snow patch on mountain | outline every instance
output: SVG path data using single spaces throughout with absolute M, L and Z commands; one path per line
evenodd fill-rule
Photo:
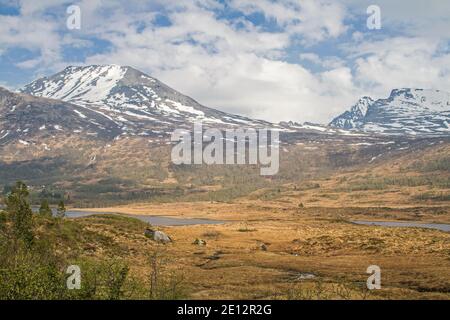
M 77 101 L 91 103 L 102 101 L 108 97 L 111 91 L 123 77 L 126 71 L 125 68 L 115 65 L 108 66 L 71 67 L 67 67 L 62 73 L 57 74 L 57 78 L 45 78 L 40 81 L 33 82 L 26 88 L 32 91 L 35 96 L 57 99 L 68 101 Z

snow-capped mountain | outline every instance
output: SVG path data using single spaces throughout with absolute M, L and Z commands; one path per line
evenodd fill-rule
M 450 93 L 438 90 L 430 90 L 405 88 L 393 90 L 387 99 L 374 100 L 368 97 L 361 98 L 350 110 L 345 112 L 333 120 L 329 125 L 333 127 L 345 129 L 352 129 L 361 131 L 388 134 L 431 135 L 446 135 L 450 134 Z
M 49 105 L 59 105 L 60 109 L 50 110 L 43 108 L 46 102 L 34 100 L 41 108 L 33 109 L 37 119 L 48 118 L 47 114 L 54 114 L 63 107 L 66 112 L 59 117 L 51 117 L 51 123 L 41 124 L 39 128 L 45 131 L 55 127 L 60 131 L 75 132 L 101 136 L 120 135 L 158 136 L 171 134 L 175 128 L 191 129 L 193 121 L 201 121 L 206 125 L 222 128 L 233 126 L 256 127 L 274 127 L 286 131 L 304 131 L 330 135 L 337 134 L 348 134 L 348 130 L 372 133 L 422 135 L 450 135 L 450 94 L 442 91 L 415 89 L 394 89 L 388 99 L 375 100 L 369 97 L 363 97 L 352 107 L 330 123 L 329 127 L 307 123 L 302 125 L 292 122 L 288 122 L 277 125 L 267 122 L 227 113 L 203 106 L 191 98 L 180 93 L 154 78 L 131 67 L 114 65 L 92 65 L 90 66 L 71 66 L 54 75 L 36 80 L 24 87 L 19 92 L 46 99 Z M 9 105 L 5 108 L 12 108 L 8 113 L 14 113 L 13 105 Z M 30 125 L 34 124 L 33 119 L 29 119 Z M 5 135 L 9 127 L 2 130 Z M 37 115 L 40 110 L 44 115 Z
M 133 135 L 146 135 L 152 132 L 171 132 L 174 127 L 191 127 L 193 121 L 201 121 L 205 124 L 220 126 L 244 125 L 249 126 L 268 126 L 266 122 L 230 114 L 203 106 L 194 100 L 178 92 L 159 81 L 131 67 L 114 65 L 93 65 L 80 67 L 71 66 L 52 76 L 39 79 L 25 86 L 21 92 L 40 97 L 62 100 L 76 105 L 85 109 L 80 111 L 79 116 L 84 118 L 84 112 L 94 112 L 115 123 L 125 133 Z

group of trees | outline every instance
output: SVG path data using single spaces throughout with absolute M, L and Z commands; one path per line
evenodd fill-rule
M 49 205 L 49 203 L 47 199 L 43 199 L 40 206 L 39 211 L 38 211 L 40 215 L 48 217 L 52 217 L 53 216 L 53 212 Z M 57 209 L 56 210 L 56 217 L 57 217 L 61 218 L 65 216 L 66 209 L 63 201 L 61 200 L 58 205 Z
M 35 216 L 29 202 L 29 192 L 27 186 L 22 182 L 17 182 L 7 195 L 5 200 L 6 208 L 0 212 L 0 299 L 57 299 L 64 296 L 64 283 L 65 275 L 60 272 L 60 262 L 53 249 L 52 245 L 36 236 Z M 53 219 L 48 204 L 40 207 L 40 213 L 48 215 L 48 218 Z
M 61 219 L 65 214 L 64 202 L 60 202 L 54 215 L 47 200 L 42 200 L 41 205 L 37 213 L 33 213 L 29 200 L 29 192 L 27 186 L 21 182 L 17 182 L 15 186 L 11 188 L 4 201 L 6 205 L 5 209 L 0 211 L 0 300 L 31 299 L 120 299 L 129 298 L 174 299 L 179 298 L 184 294 L 180 287 L 180 282 L 176 276 L 165 275 L 161 270 L 160 258 L 152 260 L 151 284 L 150 289 L 139 279 L 129 275 L 129 265 L 119 257 L 108 257 L 108 259 L 101 259 L 86 257 L 79 250 L 79 240 L 89 236 L 83 234 L 83 226 L 76 221 L 68 219 Z M 67 286 L 68 277 L 67 268 L 72 265 L 79 266 L 82 274 L 81 288 L 77 290 L 69 290 Z M 68 253 L 63 249 L 68 249 Z
M 119 262 L 106 263 L 81 259 L 74 257 L 76 264 L 80 264 L 83 269 L 83 284 L 80 290 L 67 290 L 67 267 L 75 263 L 62 254 L 58 254 L 56 249 L 58 245 L 60 235 L 66 238 L 65 230 L 75 222 L 62 220 L 66 210 L 63 202 L 60 202 L 54 216 L 47 200 L 42 200 L 39 210 L 34 215 L 30 205 L 28 187 L 22 182 L 17 182 L 15 186 L 11 188 L 5 199 L 6 208 L 0 212 L 0 300 L 33 299 L 53 300 L 58 299 L 95 299 L 99 298 L 112 299 L 122 298 L 124 284 L 129 270 L 127 265 Z M 44 234 L 37 232 L 44 227 Z
M 32 242 L 34 237 L 32 231 L 32 227 L 33 221 L 32 217 L 33 213 L 28 199 L 29 195 L 28 187 L 22 182 L 18 181 L 8 194 L 5 201 L 6 203 L 6 209 L 2 216 L 9 217 L 12 223 L 15 240 L 22 240 L 25 244 L 30 245 Z M 54 216 L 47 200 L 43 198 L 39 211 L 40 215 L 52 218 Z M 65 216 L 66 209 L 63 200 L 58 205 L 56 212 L 56 216 L 61 218 Z

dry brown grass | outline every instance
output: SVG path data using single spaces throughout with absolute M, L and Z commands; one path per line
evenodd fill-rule
M 427 298 L 450 299 L 450 234 L 441 231 L 410 228 L 387 228 L 352 225 L 345 220 L 360 216 L 352 213 L 355 209 L 339 209 L 344 214 L 336 213 L 334 209 L 316 208 L 299 209 L 289 204 L 282 206 L 276 202 L 243 202 L 236 204 L 208 203 L 190 203 L 125 206 L 101 210 L 137 214 L 167 215 L 183 217 L 198 217 L 229 220 L 225 225 L 203 225 L 160 228 L 174 239 L 174 243 L 163 247 L 167 256 L 175 262 L 173 267 L 184 271 L 192 298 L 207 299 L 333 299 L 362 298 L 379 299 Z M 133 268 L 145 275 L 147 269 L 144 252 L 153 248 L 140 247 L 141 236 L 124 233 L 116 242 L 132 247 Z M 382 290 L 366 293 L 363 286 L 368 276 L 365 272 L 367 267 L 373 264 L 380 265 L 382 272 Z M 207 239 L 207 246 L 192 245 L 196 238 Z M 315 274 L 315 279 L 302 279 L 301 274 Z M 240 232 L 244 226 L 252 232 Z M 381 216 L 386 209 L 380 208 L 378 212 Z M 398 215 L 409 215 L 406 209 Z M 388 210 L 385 214 L 397 216 Z M 216 236 L 206 238 L 209 233 Z M 260 249 L 263 243 L 266 250 Z

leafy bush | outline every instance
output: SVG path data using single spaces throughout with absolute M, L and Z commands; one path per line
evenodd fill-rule
M 46 300 L 69 299 L 104 299 L 113 300 L 133 298 L 168 299 L 177 299 L 185 296 L 182 283 L 183 279 L 177 272 L 166 270 L 164 261 L 157 255 L 151 264 L 152 278 L 150 289 L 144 280 L 131 277 L 127 262 L 117 258 L 105 260 L 80 254 L 85 250 L 79 243 L 102 245 L 107 256 L 117 256 L 118 247 L 109 237 L 83 228 L 83 220 L 76 221 L 53 217 L 47 214 L 33 214 L 28 200 L 28 190 L 25 184 L 18 182 L 8 195 L 6 202 L 6 211 L 0 211 L 0 300 L 21 299 L 42 299 Z M 141 221 L 125 217 L 102 216 L 92 219 L 97 222 L 109 226 L 120 225 L 124 232 L 131 232 L 141 226 Z M 81 289 L 71 290 L 67 289 L 67 280 L 70 275 L 66 274 L 67 266 L 78 265 L 81 271 Z M 41 207 L 43 213 L 47 211 L 48 203 L 44 201 Z M 59 209 L 63 210 L 63 203 Z

